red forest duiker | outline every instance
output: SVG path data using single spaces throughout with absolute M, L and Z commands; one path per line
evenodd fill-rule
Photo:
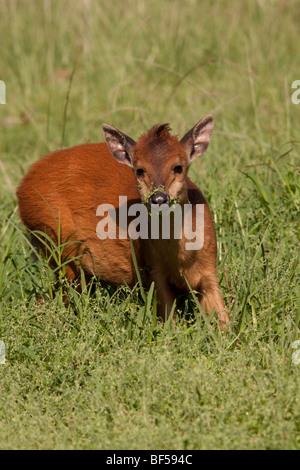
M 132 234 L 134 248 L 139 268 L 146 283 L 154 282 L 158 300 L 158 314 L 163 320 L 169 316 L 178 293 L 188 294 L 190 289 L 197 291 L 199 300 L 204 311 L 209 314 L 215 311 L 222 327 L 229 322 L 217 276 L 216 258 L 217 244 L 212 218 L 207 202 L 198 187 L 189 180 L 187 173 L 191 162 L 205 152 L 209 144 L 213 128 L 213 117 L 208 115 L 195 125 L 181 140 L 171 134 L 167 124 L 155 126 L 141 136 L 137 142 L 110 125 L 103 124 L 103 130 L 106 143 L 80 145 L 69 149 L 63 149 L 47 155 L 33 165 L 21 183 L 17 191 L 21 220 L 32 233 L 43 232 L 57 244 L 64 244 L 61 263 L 66 262 L 65 269 L 67 279 L 71 282 L 80 277 L 80 265 L 88 281 L 95 275 L 102 280 L 116 285 L 127 284 L 132 287 L 137 281 L 128 229 L 139 206 L 146 210 L 147 217 L 138 220 L 148 224 L 142 235 Z M 154 233 L 151 223 L 155 218 L 150 208 L 159 208 L 156 219 L 162 222 L 164 208 L 169 208 L 170 226 L 164 237 L 161 227 Z M 173 205 L 180 209 L 172 218 L 170 214 Z M 38 235 L 36 242 L 46 250 Z M 111 229 L 115 223 L 115 230 L 104 230 L 105 224 Z M 197 214 L 202 214 L 201 223 L 197 222 Z M 173 229 L 180 224 L 177 236 Z M 106 216 L 99 225 L 99 216 Z M 200 243 L 191 243 L 199 236 Z M 117 217 L 126 212 L 127 218 Z

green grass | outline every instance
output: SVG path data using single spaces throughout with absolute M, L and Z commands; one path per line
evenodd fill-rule
M 293 342 L 300 339 L 299 252 L 299 143 L 300 106 L 291 104 L 292 82 L 299 78 L 298 32 L 300 11 L 297 1 L 166 1 L 125 0 L 112 2 L 0 1 L 1 31 L 0 78 L 6 85 L 6 104 L 0 106 L 0 339 L 6 344 L 6 363 L 0 365 L 0 449 L 300 449 L 300 365 L 292 362 Z M 101 286 L 94 293 L 87 287 L 80 297 L 71 286 L 69 306 L 62 303 L 62 290 L 54 291 L 54 276 L 43 258 L 32 259 L 27 239 L 16 209 L 15 188 L 32 163 L 49 151 L 86 142 L 104 141 L 100 126 L 105 121 L 135 138 L 154 124 L 166 122 L 181 136 L 210 111 L 215 115 L 215 129 L 210 147 L 202 159 L 193 164 L 190 173 L 209 201 L 218 235 L 218 266 L 222 291 L 232 319 L 232 329 L 224 335 L 217 326 L 198 315 L 188 321 L 179 320 L 175 331 L 172 324 L 156 324 L 156 292 Z M 183 308 L 198 311 L 192 299 Z

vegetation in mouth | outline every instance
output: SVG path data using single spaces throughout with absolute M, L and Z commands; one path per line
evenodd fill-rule
M 164 192 L 165 188 L 164 186 L 159 186 L 158 188 L 152 189 L 150 193 L 146 195 L 145 196 L 142 202 L 144 205 L 148 206 L 149 204 L 149 199 L 154 195 L 160 192 Z M 169 199 L 170 201 L 169 206 L 171 206 L 179 202 L 178 199 L 179 198 L 174 198 L 170 196 L 169 195 Z
M 149 214 L 151 217 L 152 213 L 150 209 L 149 199 L 154 195 L 160 192 L 164 192 L 165 188 L 164 186 L 160 186 L 157 188 L 153 189 L 152 188 L 150 193 L 146 195 L 142 201 L 142 205 L 143 203 L 148 209 Z M 179 198 L 174 198 L 170 196 L 169 197 L 169 209 L 166 209 L 166 207 L 163 211 L 164 214 L 168 214 L 170 212 L 170 208 L 179 202 L 178 199 Z M 162 211 L 158 211 L 157 213 L 161 215 L 162 215 Z

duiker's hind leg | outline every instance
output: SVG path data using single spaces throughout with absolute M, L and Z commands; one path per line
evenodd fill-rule
M 72 263 L 70 263 L 61 268 L 61 273 L 57 272 L 55 274 L 56 280 L 54 284 L 55 291 L 62 289 L 62 299 L 66 307 L 69 302 L 68 290 L 69 292 L 68 285 L 72 285 L 79 294 L 81 293 L 81 283 L 77 276 L 76 271 Z

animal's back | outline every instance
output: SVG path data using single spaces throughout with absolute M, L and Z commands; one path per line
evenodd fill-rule
M 135 274 L 131 258 L 131 252 L 129 240 L 115 240 L 111 239 L 99 240 L 96 234 L 96 226 L 100 219 L 96 215 L 97 207 L 101 204 L 111 204 L 115 207 L 119 207 L 119 195 L 127 196 L 128 202 L 140 200 L 132 170 L 124 165 L 120 165 L 112 156 L 105 143 L 82 145 L 68 149 L 60 150 L 44 157 L 33 165 L 19 186 L 17 193 L 19 204 L 20 215 L 23 222 L 30 230 L 38 230 L 46 233 L 57 243 L 66 243 L 62 258 L 80 256 L 80 263 L 88 275 L 100 274 L 101 279 L 121 285 L 125 280 L 131 286 L 135 281 Z M 78 276 L 78 270 L 75 263 L 70 263 L 67 270 L 68 277 L 72 279 Z M 58 225 L 60 220 L 61 236 L 57 241 Z M 69 244 L 73 239 L 76 243 Z M 139 250 L 138 243 L 135 248 Z

